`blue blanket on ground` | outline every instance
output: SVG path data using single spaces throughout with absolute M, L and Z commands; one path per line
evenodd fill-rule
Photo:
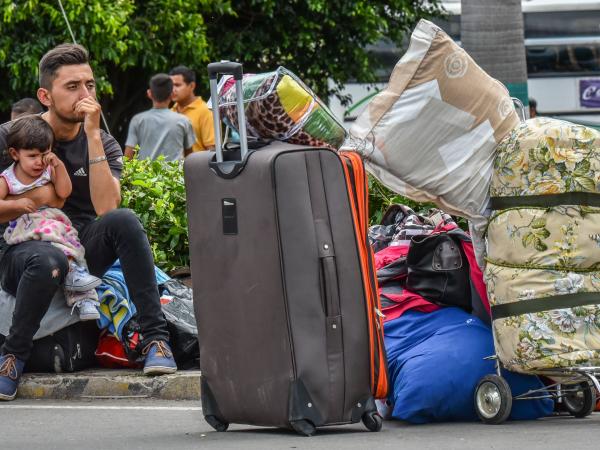
M 102 284 L 96 288 L 98 293 L 100 304 L 99 308 L 100 318 L 97 322 L 100 329 L 108 328 L 106 329 L 121 341 L 123 327 L 136 312 L 135 306 L 130 299 L 129 293 L 121 268 L 119 260 L 106 272 L 102 278 Z
M 457 308 L 448 307 L 431 313 L 408 311 L 400 317 L 385 324 L 385 343 L 389 367 L 391 391 L 389 399 L 393 406 L 392 417 L 414 423 L 421 423 L 445 421 L 465 421 L 478 420 L 474 405 L 474 391 L 480 379 L 487 374 L 495 373 L 494 361 L 482 359 L 495 353 L 490 328 L 477 318 Z M 514 420 L 533 419 L 549 415 L 553 409 L 553 400 L 514 401 L 510 418 Z M 503 375 L 511 387 L 513 396 L 544 386 L 538 378 L 504 371 Z
M 100 305 L 98 309 L 100 314 L 100 318 L 97 322 L 100 329 L 107 328 L 110 333 L 114 335 L 117 339 L 122 340 L 122 331 L 124 326 L 137 312 L 134 304 L 131 300 L 122 270 L 120 260 L 116 260 L 115 262 L 102 278 L 102 284 L 97 289 Z M 165 272 L 155 266 L 155 276 L 158 285 L 162 284 L 171 279 Z

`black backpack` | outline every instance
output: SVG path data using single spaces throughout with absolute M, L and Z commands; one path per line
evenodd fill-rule
M 96 366 L 95 351 L 98 342 L 99 330 L 95 321 L 85 321 L 73 324 L 58 331 L 53 334 L 34 341 L 31 355 L 24 368 L 24 372 L 46 372 L 57 373 L 77 371 Z M 4 343 L 5 337 L 0 335 L 0 343 Z

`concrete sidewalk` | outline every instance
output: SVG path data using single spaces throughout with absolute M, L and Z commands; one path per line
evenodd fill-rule
M 64 400 L 98 398 L 149 398 L 167 400 L 200 400 L 200 370 L 182 370 L 172 375 L 165 375 L 157 377 L 150 377 L 144 376 L 141 370 L 115 369 L 92 369 L 84 371 L 72 373 L 51 374 L 45 373 L 28 373 L 23 375 L 18 390 L 18 398 L 35 399 L 59 399 Z

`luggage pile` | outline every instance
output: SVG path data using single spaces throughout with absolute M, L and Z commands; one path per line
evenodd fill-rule
M 346 133 L 327 108 L 296 76 L 282 68 L 270 73 L 244 76 L 240 64 L 224 62 L 208 65 L 217 129 L 221 116 L 240 133 L 240 146 L 222 149 L 219 129 L 215 135 L 216 152 L 195 153 L 185 160 L 185 169 L 195 313 L 199 329 L 203 414 L 216 430 L 225 431 L 231 422 L 290 428 L 309 436 L 320 426 L 361 421 L 373 432 L 382 428 L 374 399 L 385 399 L 388 389 L 386 362 L 390 362 L 394 417 L 415 422 L 471 419 L 477 414 L 486 424 L 548 415 L 557 399 L 577 418 L 590 414 L 595 404 L 596 369 L 581 367 L 600 364 L 600 195 L 600 133 L 560 121 L 540 119 L 520 123 L 507 89 L 487 74 L 437 26 L 422 19 L 412 33 L 409 49 L 396 66 L 387 88 L 375 96 L 351 129 L 345 152 L 338 152 Z M 367 186 L 363 164 L 390 189 L 413 200 L 433 202 L 442 210 L 424 218 L 400 206 L 369 234 L 378 253 L 373 257 L 367 238 Z M 571 379 L 547 386 L 531 374 L 570 368 Z M 447 367 L 450 384 L 424 385 L 439 367 Z M 470 220 L 471 236 L 458 228 L 447 214 L 462 216 Z M 259 150 L 248 150 L 247 135 L 267 140 Z M 488 242 L 484 289 L 482 272 L 486 230 Z M 494 337 L 487 325 L 490 310 L 485 298 L 490 298 Z M 387 316 L 383 341 L 382 302 Z M 438 399 L 456 399 L 447 409 Z M 218 74 L 232 75 L 217 85 Z
M 439 210 L 432 209 L 428 213 L 418 214 L 404 205 L 392 205 L 384 215 L 381 225 L 372 226 L 369 233 L 371 241 L 378 250 L 375 254 L 375 261 L 385 324 L 385 340 L 391 387 L 387 407 L 392 418 L 415 423 L 475 420 L 477 416 L 472 394 L 480 379 L 494 372 L 494 362 L 485 358 L 493 353 L 493 338 L 489 326 L 490 318 L 483 276 L 475 260 L 470 236 L 458 227 L 451 217 Z M 532 402 L 520 402 L 512 409 L 510 417 L 516 420 L 536 419 L 550 414 L 553 408 L 553 401 L 542 398 Z M 529 390 L 544 388 L 538 377 L 505 373 L 511 389 L 517 396 Z
M 487 292 L 491 304 L 496 358 L 508 369 L 523 373 L 542 373 L 561 382 L 518 396 L 519 400 L 549 396 L 565 404 L 572 415 L 582 418 L 592 412 L 595 402 L 595 389 L 600 390 L 600 294 L 600 240 L 598 232 L 600 205 L 600 133 L 585 127 L 550 119 L 535 119 L 520 124 L 509 94 L 501 84 L 489 76 L 437 26 L 421 20 L 412 34 L 409 49 L 395 67 L 387 88 L 375 97 L 350 130 L 352 145 L 364 156 L 366 167 L 387 187 L 415 201 L 431 201 L 445 211 L 468 219 L 477 261 L 484 270 Z M 499 364 L 497 374 L 482 378 L 475 392 L 475 403 L 479 417 L 486 423 L 501 423 L 509 417 L 513 398 L 510 387 L 502 376 Z
M 370 227 L 369 234 L 372 245 L 379 250 L 374 254 L 382 307 L 387 322 L 398 317 L 409 309 L 425 312 L 431 312 L 445 306 L 454 306 L 479 317 L 485 324 L 490 322 L 489 309 L 482 274 L 475 260 L 470 236 L 458 227 L 452 217 L 440 210 L 432 209 L 426 214 L 418 214 L 404 205 L 397 204 L 389 207 L 382 220 L 382 224 Z

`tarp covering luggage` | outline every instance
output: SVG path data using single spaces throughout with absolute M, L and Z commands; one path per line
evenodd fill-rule
M 548 118 L 535 118 L 524 123 L 506 137 L 499 146 L 491 189 L 493 213 L 488 228 L 488 256 L 485 275 L 490 302 L 493 306 L 496 348 L 503 364 L 511 370 L 524 372 L 585 364 L 600 365 L 600 197 L 599 193 L 600 171 L 600 132 L 583 126 Z

